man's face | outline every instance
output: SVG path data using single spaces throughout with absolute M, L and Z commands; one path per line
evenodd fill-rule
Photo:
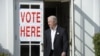
M 51 18 L 48 18 L 48 24 L 50 28 L 52 28 L 56 25 L 55 21 Z

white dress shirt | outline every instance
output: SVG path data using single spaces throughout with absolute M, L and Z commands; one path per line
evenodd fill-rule
M 53 29 L 51 29 L 51 40 L 52 46 L 52 50 L 54 50 L 54 41 L 56 33 L 57 26 Z

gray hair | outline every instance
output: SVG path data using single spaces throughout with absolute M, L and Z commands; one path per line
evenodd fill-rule
M 52 15 L 47 18 L 52 18 L 57 24 L 57 17 L 53 15 Z

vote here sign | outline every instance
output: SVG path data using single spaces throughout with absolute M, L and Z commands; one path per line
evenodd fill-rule
M 43 36 L 43 3 L 41 2 L 36 2 L 38 3 L 34 2 L 32 3 L 20 3 L 19 17 L 19 24 L 20 24 L 19 28 L 19 32 L 20 40 L 23 41 L 41 41 L 41 39 Z

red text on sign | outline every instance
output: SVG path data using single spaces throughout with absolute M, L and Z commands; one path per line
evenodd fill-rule
M 28 22 L 26 23 L 35 22 L 40 23 L 40 12 L 32 12 L 26 11 L 28 12 L 20 12 L 21 22 Z
M 23 37 L 40 37 L 40 26 L 20 26 L 20 36 Z

